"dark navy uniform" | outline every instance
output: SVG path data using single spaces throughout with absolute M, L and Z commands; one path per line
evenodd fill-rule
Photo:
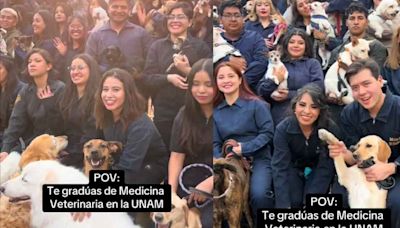
M 274 138 L 274 150 L 272 159 L 273 179 L 275 192 L 276 208 L 302 208 L 306 193 L 327 193 L 335 172 L 333 162 L 329 156 L 326 144 L 321 141 L 318 136 L 318 130 L 316 126 L 307 140 L 300 128 L 298 121 L 293 115 L 284 119 L 276 128 Z M 337 126 L 332 122 L 331 126 L 328 130 L 338 135 L 339 131 Z
M 391 157 L 389 158 L 389 162 L 400 161 L 400 97 L 392 94 L 388 92 L 385 97 L 384 103 L 379 112 L 376 118 L 372 118 L 367 110 L 362 107 L 359 103 L 355 102 L 346 106 L 341 115 L 341 124 L 344 135 L 344 141 L 347 146 L 354 145 L 363 137 L 369 135 L 378 135 L 390 145 L 391 149 Z M 400 170 L 398 169 L 397 173 L 394 175 L 396 179 L 396 183 L 395 187 L 389 190 L 388 197 L 388 206 L 391 210 L 392 218 L 392 227 L 400 227 Z
M 125 130 L 120 120 L 114 123 L 114 124 L 103 129 L 103 133 L 105 141 L 120 141 L 123 145 L 123 150 L 117 163 L 113 167 L 113 169 L 125 171 L 125 182 L 129 184 L 159 184 L 166 175 L 169 152 L 166 147 L 157 129 L 147 115 L 145 113 L 129 124 L 127 129 Z
M 16 151 L 21 152 L 21 146 L 19 142 L 19 138 L 22 137 L 26 146 L 37 136 L 45 133 L 55 135 L 60 135 L 62 131 L 62 119 L 58 110 L 58 106 L 57 102 L 64 88 L 64 83 L 57 80 L 49 80 L 48 84 L 54 96 L 44 99 L 39 99 L 37 96 L 37 87 L 33 84 L 29 84 L 22 89 L 17 97 L 13 111 L 11 115 L 8 128 L 5 131 L 3 141 L 3 146 L 1 151 L 6 152 Z
M 9 89 L 12 91 L 7 91 L 2 89 L 0 89 L 0 148 L 2 147 L 3 135 L 5 130 L 8 126 L 10 117 L 15 103 L 15 100 L 19 92 L 23 87 L 25 84 L 18 80 L 17 80 L 15 85 L 13 89 Z M 8 92 L 10 92 L 10 94 L 5 94 Z

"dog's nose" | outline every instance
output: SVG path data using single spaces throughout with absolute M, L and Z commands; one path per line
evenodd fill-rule
M 156 221 L 159 222 L 163 220 L 163 215 L 161 214 L 157 214 L 154 216 Z
M 4 193 L 5 189 L 4 187 L 0 187 L 0 192 L 3 193 Z
M 95 151 L 91 151 L 91 155 L 93 156 L 98 155 L 98 151 L 94 150 Z
M 351 145 L 349 149 L 351 152 L 357 151 L 356 150 L 356 146 L 352 145 Z
M 359 160 L 359 155 L 357 153 L 353 153 L 353 157 L 355 160 Z

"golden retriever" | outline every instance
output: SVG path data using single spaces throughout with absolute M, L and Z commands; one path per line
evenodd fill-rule
M 357 164 L 350 167 L 346 166 L 343 156 L 338 156 L 333 159 L 338 177 L 338 182 L 348 190 L 349 198 L 349 204 L 351 208 L 386 208 L 387 190 L 381 189 L 378 186 L 376 182 L 368 182 L 362 169 Z M 376 163 L 378 160 L 382 162 L 388 162 L 391 152 L 389 145 L 379 137 L 374 135 L 370 135 L 362 138 L 360 140 L 356 145 L 352 156 L 360 163 L 371 159 Z M 333 135 L 333 134 L 324 129 L 320 129 L 318 133 L 320 139 L 325 141 L 329 144 L 334 144 L 340 141 Z
M 201 228 L 202 226 L 200 218 L 200 211 L 196 208 L 188 208 L 187 202 L 185 199 L 181 199 L 176 193 L 172 192 L 172 196 L 171 211 L 169 212 L 155 212 L 151 213 L 151 217 L 154 223 L 161 227 L 166 226 L 170 228 Z
M 53 160 L 57 159 L 61 150 L 65 149 L 68 143 L 66 136 L 60 136 L 56 137 L 48 134 L 44 134 L 37 137 L 33 140 L 22 154 L 20 160 L 19 165 L 21 169 L 31 162 L 41 160 Z M 0 228 L 30 228 L 30 211 L 31 205 L 29 201 L 25 201 L 15 202 L 9 200 L 11 199 L 1 194 L 0 199 Z

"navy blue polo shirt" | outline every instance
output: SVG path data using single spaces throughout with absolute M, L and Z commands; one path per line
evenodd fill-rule
M 354 145 L 363 137 L 369 135 L 377 135 L 387 142 L 391 148 L 391 157 L 389 158 L 389 162 L 393 162 L 395 160 L 400 161 L 400 97 L 387 93 L 384 100 L 384 103 L 376 118 L 372 118 L 367 110 L 362 107 L 358 102 L 353 102 L 345 107 L 341 114 L 341 125 L 344 135 L 344 141 L 347 146 Z
M 269 38 L 269 35 L 273 34 L 275 26 L 275 24 L 271 22 L 270 23 L 267 27 L 264 28 L 260 21 L 256 20 L 258 21 L 247 21 L 245 24 L 245 30 L 247 30 L 254 31 L 258 33 L 264 38 Z
M 241 143 L 242 149 L 242 154 L 248 156 L 253 156 L 261 152 L 264 152 L 270 154 L 274 131 L 274 127 L 271 115 L 268 106 L 267 102 L 257 99 L 247 99 L 239 98 L 231 105 L 227 104 L 225 100 L 215 108 L 213 113 L 214 121 L 213 148 L 215 158 L 216 157 L 220 157 L 221 153 L 221 148 L 224 142 L 229 139 L 233 139 Z

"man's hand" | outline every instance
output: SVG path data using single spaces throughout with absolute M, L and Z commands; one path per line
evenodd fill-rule
M 167 76 L 167 80 L 176 87 L 181 89 L 186 90 L 188 87 L 188 85 L 186 81 L 186 78 L 181 76 L 177 74 L 168 74 Z
M 239 155 L 240 155 L 242 154 L 242 150 L 241 143 L 237 143 L 239 144 L 237 146 L 233 146 L 232 149 L 232 151 Z
M 241 71 L 243 73 L 245 72 L 247 68 L 247 64 L 246 60 L 242 57 L 240 57 L 230 56 L 229 58 L 229 62 L 230 62 L 234 65 L 238 67 Z
M 393 163 L 384 163 L 378 160 L 377 160 L 375 164 L 368 168 L 364 169 L 363 170 L 366 176 L 367 180 L 368 181 L 372 182 L 385 180 L 387 178 L 391 175 L 395 173 L 395 168 Z

